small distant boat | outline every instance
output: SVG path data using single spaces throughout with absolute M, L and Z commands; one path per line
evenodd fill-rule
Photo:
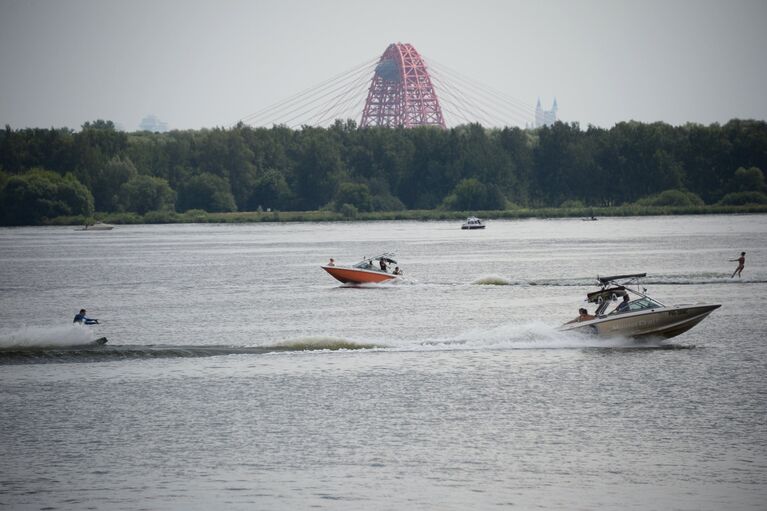
M 85 224 L 84 227 L 75 229 L 77 231 L 103 231 L 112 230 L 115 226 L 111 224 L 106 224 L 101 222 L 97 222 L 93 224 Z
M 597 221 L 598 219 L 598 218 L 594 216 L 590 216 L 592 217 L 582 218 L 582 221 Z
M 486 227 L 479 218 L 471 216 L 467 218 L 466 222 L 461 226 L 461 229 L 468 230 L 480 229 L 484 229 Z
M 620 336 L 634 338 L 650 337 L 669 338 L 682 334 L 695 326 L 722 305 L 701 303 L 681 305 L 666 305 L 648 296 L 645 289 L 638 284 L 638 279 L 645 277 L 647 273 L 622 275 L 597 278 L 601 289 L 587 294 L 587 302 L 597 304 L 597 308 L 593 316 L 587 314 L 560 327 L 560 331 L 578 331 L 599 336 Z M 607 312 L 616 301 L 618 306 Z M 617 281 L 630 279 L 622 284 Z M 637 289 L 632 289 L 629 285 L 634 285 Z
M 393 258 L 395 254 L 385 253 L 378 256 L 364 259 L 358 263 L 351 266 L 347 266 L 331 264 L 322 266 L 323 269 L 340 282 L 348 284 L 357 284 L 378 283 L 392 280 L 397 278 L 402 275 L 396 262 Z

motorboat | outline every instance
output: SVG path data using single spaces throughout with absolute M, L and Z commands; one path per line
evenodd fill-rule
M 646 273 L 598 277 L 600 290 L 586 294 L 588 303 L 597 305 L 594 315 L 584 314 L 559 328 L 563 331 L 576 331 L 601 336 L 640 338 L 648 337 L 669 338 L 682 334 L 699 323 L 721 305 L 701 303 L 693 304 L 666 305 L 648 296 L 645 288 L 640 285 L 639 279 L 646 277 Z
M 114 229 L 114 225 L 98 222 L 97 222 L 93 224 L 85 224 L 84 227 L 76 229 L 74 230 L 81 231 L 105 231 Z
M 321 267 L 332 276 L 341 282 L 347 284 L 359 284 L 378 283 L 396 279 L 403 274 L 397 265 L 397 261 L 393 259 L 394 254 L 389 253 L 385 253 L 374 257 L 366 258 L 352 266 L 336 265 L 332 258 L 328 264 Z
M 466 223 L 462 224 L 461 229 L 468 230 L 480 229 L 484 229 L 486 227 L 479 218 L 471 216 L 467 218 Z

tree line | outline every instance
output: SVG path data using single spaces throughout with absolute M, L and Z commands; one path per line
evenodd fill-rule
M 487 129 L 474 123 L 445 130 L 434 128 L 360 128 L 352 121 L 338 121 L 329 128 L 305 127 L 295 130 L 282 126 L 255 128 L 240 124 L 234 127 L 159 133 L 118 131 L 110 120 L 85 123 L 79 131 L 63 128 L 14 130 L 8 125 L 0 134 L 0 223 L 7 225 L 38 224 L 52 217 L 74 215 L 91 216 L 95 213 L 205 210 L 211 212 L 271 210 L 307 211 L 327 208 L 342 212 L 389 211 L 409 209 L 495 210 L 519 207 L 609 206 L 633 203 L 676 205 L 767 203 L 763 169 L 767 168 L 767 122 L 735 119 L 725 124 L 672 126 L 664 123 L 622 122 L 608 129 L 561 122 L 532 131 L 517 128 Z

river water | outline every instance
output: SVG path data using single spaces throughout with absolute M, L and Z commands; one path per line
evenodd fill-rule
M 0 228 L 0 506 L 12 509 L 314 509 L 371 510 L 564 509 L 763 510 L 767 498 L 767 215 L 489 221 L 484 231 L 461 231 L 457 222 L 377 222 L 216 225 L 117 226 L 113 231 L 81 232 L 68 227 Z M 723 306 L 691 331 L 665 342 L 602 340 L 558 332 L 555 327 L 574 317 L 598 275 L 646 272 L 648 293 L 665 303 L 719 302 Z M 384 251 L 395 252 L 406 277 L 398 283 L 363 287 L 341 286 L 320 268 L 330 257 L 347 264 Z M 89 329 L 70 325 L 81 306 L 102 323 Z M 730 279 L 741 251 L 748 252 L 743 277 Z M 110 340 L 105 347 L 82 346 L 102 335 Z

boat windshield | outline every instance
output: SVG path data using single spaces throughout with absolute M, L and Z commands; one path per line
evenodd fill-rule
M 377 256 L 379 257 L 367 258 L 360 262 L 353 265 L 354 268 L 369 270 L 381 271 L 391 270 L 397 265 L 397 261 L 387 255 Z M 384 263 L 384 268 L 380 267 L 382 262 Z
M 645 296 L 636 300 L 629 302 L 628 309 L 623 310 L 622 312 L 635 312 L 643 310 L 661 308 L 664 306 L 656 301 L 646 296 Z M 618 313 L 618 310 L 614 310 L 609 314 L 614 314 Z
M 652 309 L 664 307 L 660 303 L 646 296 L 634 301 L 629 303 L 629 310 L 630 312 L 643 310 L 648 309 Z

